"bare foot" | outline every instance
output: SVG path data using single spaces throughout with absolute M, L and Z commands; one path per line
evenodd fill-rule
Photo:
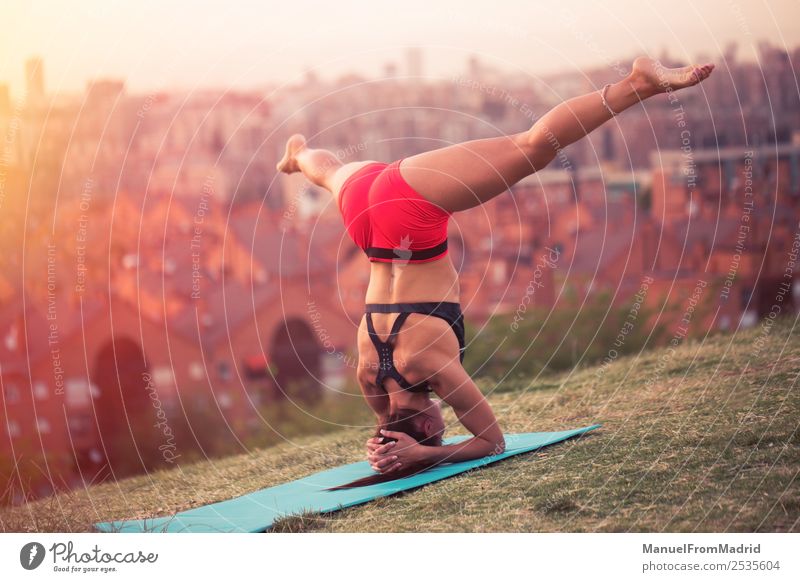
M 692 65 L 676 68 L 665 68 L 659 62 L 647 57 L 639 57 L 634 61 L 630 78 L 632 83 L 638 94 L 646 97 L 671 90 L 676 90 L 696 85 L 707 78 L 716 66 L 712 63 L 701 65 Z
M 276 167 L 277 171 L 289 174 L 300 171 L 298 164 L 295 157 L 299 151 L 306 147 L 306 141 L 304 136 L 300 134 L 294 134 L 287 140 L 285 153 L 282 159 L 277 163 Z

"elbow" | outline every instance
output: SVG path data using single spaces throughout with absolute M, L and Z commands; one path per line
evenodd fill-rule
M 486 439 L 487 447 L 486 456 L 489 456 L 502 454 L 505 450 L 505 440 L 501 434 L 498 438 L 492 439 Z

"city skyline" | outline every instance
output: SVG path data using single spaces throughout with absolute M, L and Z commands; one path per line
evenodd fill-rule
M 470 56 L 501 70 L 536 76 L 623 63 L 634 54 L 644 52 L 659 55 L 667 46 L 672 57 L 688 60 L 701 55 L 717 59 L 730 43 L 736 42 L 740 59 L 754 59 L 758 44 L 767 41 L 784 48 L 800 43 L 800 23 L 790 18 L 793 2 L 726 4 L 726 11 L 710 5 L 696 6 L 691 2 L 673 3 L 668 7 L 638 4 L 630 7 L 620 0 L 588 6 L 571 2 L 557 6 L 509 4 L 495 15 L 486 15 L 483 7 L 441 3 L 432 8 L 417 0 L 406 4 L 402 12 L 389 13 L 390 8 L 347 1 L 332 6 L 276 5 L 265 10 L 265 21 L 248 2 L 225 8 L 214 3 L 200 7 L 179 2 L 158 9 L 158 17 L 152 17 L 157 5 L 86 2 L 67 13 L 47 0 L 24 6 L 1 6 L 2 21 L 15 24 L 0 40 L 0 54 L 7 55 L 0 66 L 0 85 L 7 85 L 14 101 L 24 96 L 26 61 L 39 56 L 44 62 L 47 94 L 80 93 L 94 79 L 111 78 L 124 80 L 130 92 L 202 90 L 215 87 L 233 90 L 256 90 L 300 80 L 310 71 L 326 81 L 351 72 L 375 78 L 392 62 L 402 76 L 409 69 L 407 50 L 415 46 L 422 50 L 422 77 L 442 78 L 463 70 Z M 354 29 L 325 25 L 330 22 L 356 22 L 359 17 L 369 26 L 354 24 Z M 230 26 L 220 26 L 219 16 L 225 17 Z M 174 25 L 183 16 L 183 27 Z M 496 43 L 499 34 L 505 42 Z

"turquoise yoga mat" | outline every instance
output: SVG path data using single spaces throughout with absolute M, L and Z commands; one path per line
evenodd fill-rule
M 264 532 L 280 517 L 307 512 L 331 512 L 418 487 L 496 462 L 515 455 L 535 450 L 585 433 L 601 426 L 597 424 L 588 427 L 558 432 L 506 434 L 506 450 L 501 454 L 464 462 L 443 464 L 413 476 L 369 486 L 337 491 L 325 491 L 329 487 L 344 484 L 374 473 L 366 461 L 353 463 L 310 475 L 302 479 L 271 487 L 232 499 L 183 511 L 171 516 L 97 523 L 96 531 L 108 532 Z M 444 440 L 446 444 L 460 442 L 468 437 L 460 436 Z

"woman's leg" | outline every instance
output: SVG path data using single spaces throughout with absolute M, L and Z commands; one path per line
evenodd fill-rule
M 344 164 L 333 152 L 323 149 L 312 149 L 307 147 L 304 136 L 294 133 L 287 142 L 285 154 L 277 165 L 277 170 L 289 174 L 296 172 L 302 172 L 308 180 L 316 185 L 328 190 L 337 198 L 341 186 L 350 175 L 372 161 L 365 161 L 353 162 Z
M 612 115 L 602 102 L 601 93 L 597 91 L 567 101 L 555 107 L 537 121 L 528 131 L 508 136 L 470 141 L 415 155 L 403 160 L 400 167 L 401 174 L 411 187 L 427 199 L 450 212 L 461 211 L 484 203 L 506 190 L 514 183 L 546 166 L 557 154 L 559 150 L 583 137 L 610 119 Z M 635 61 L 631 74 L 625 79 L 611 86 L 606 95 L 606 102 L 618 114 L 640 101 L 656 94 L 697 84 L 710 74 L 713 65 L 666 69 L 651 59 L 641 58 Z

